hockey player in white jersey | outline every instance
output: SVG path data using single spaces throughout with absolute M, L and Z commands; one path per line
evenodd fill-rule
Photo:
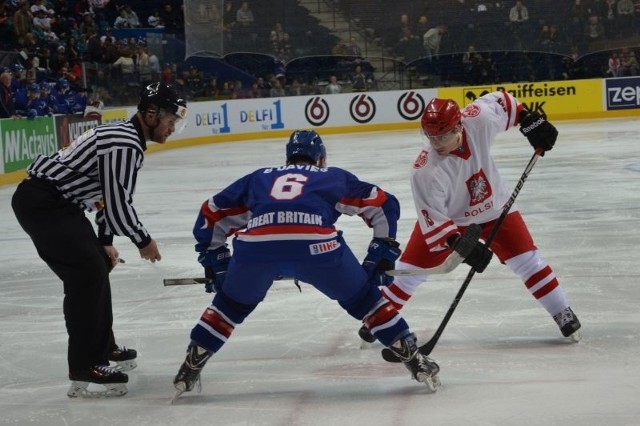
M 543 155 L 555 145 L 557 130 L 543 116 L 528 110 L 511 94 L 504 92 L 493 92 L 480 97 L 461 111 L 454 100 L 433 98 L 426 107 L 421 120 L 422 130 L 428 141 L 413 163 L 411 182 L 413 197 L 418 219 L 405 249 L 396 265 L 397 269 L 432 268 L 442 264 L 449 255 L 458 238 L 471 223 L 479 223 L 482 228 L 482 238 L 487 239 L 510 196 L 490 153 L 490 149 L 497 135 L 518 125 L 532 146 Z M 481 240 L 464 262 L 470 265 L 479 273 L 484 271 L 492 256 L 491 251 L 522 280 L 531 294 L 555 320 L 563 336 L 578 342 L 581 336 L 579 320 L 572 310 L 553 270 L 541 256 L 517 207 L 513 205 L 490 246 L 491 252 Z M 383 295 L 398 308 L 404 306 L 422 282 L 426 281 L 425 275 L 404 275 L 395 277 L 394 283 L 382 288 Z M 363 340 L 370 342 L 375 340 L 363 326 L 358 333 Z

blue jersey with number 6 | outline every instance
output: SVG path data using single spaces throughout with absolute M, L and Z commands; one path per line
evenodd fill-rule
M 234 255 L 249 256 L 255 260 L 302 259 L 339 250 L 341 238 L 334 225 L 340 214 L 360 216 L 373 231 L 373 237 L 395 238 L 400 210 L 398 199 L 376 186 L 360 180 L 350 172 L 336 167 L 321 168 L 306 164 L 293 164 L 276 167 L 261 168 L 243 177 L 203 203 L 193 230 L 197 243 L 195 251 L 200 252 L 221 247 L 228 237 L 234 235 Z

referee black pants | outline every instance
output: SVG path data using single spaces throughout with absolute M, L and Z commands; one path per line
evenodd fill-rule
M 109 279 L 110 261 L 99 241 L 91 223 L 80 208 L 62 197 L 56 188 L 45 180 L 29 178 L 19 184 L 12 198 L 12 207 L 20 225 L 31 238 L 39 255 L 63 282 L 64 294 L 63 310 L 68 337 L 68 360 L 69 372 L 85 372 L 92 365 L 108 365 L 107 355 L 115 344 L 112 331 L 113 320 L 110 284 Z

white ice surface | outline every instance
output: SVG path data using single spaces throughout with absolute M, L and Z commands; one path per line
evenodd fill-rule
M 140 259 L 134 246 L 124 237 L 115 240 L 125 262 L 112 273 L 114 328 L 119 343 L 139 350 L 138 368 L 130 373 L 129 394 L 109 400 L 70 400 L 67 395 L 66 333 L 62 317 L 62 284 L 46 267 L 13 216 L 9 202 L 15 186 L 0 187 L 0 425 L 394 425 L 546 425 L 615 426 L 640 424 L 640 269 L 638 251 L 640 240 L 640 119 L 560 122 L 558 145 L 536 164 L 517 202 L 544 257 L 550 262 L 583 325 L 584 339 L 578 344 L 566 344 L 553 321 L 509 270 L 494 260 L 485 273 L 475 276 L 431 357 L 440 362 L 443 387 L 433 396 L 411 379 L 402 365 L 385 363 L 379 356 L 379 345 L 361 351 L 356 333 L 360 324 L 307 284 L 300 293 L 290 280 L 276 283 L 267 297 L 202 371 L 203 393 L 185 393 L 175 406 L 168 405 L 173 393 L 172 380 L 183 358 L 190 330 L 211 299 L 201 286 L 162 287 L 162 278 L 201 275 L 194 253 L 191 229 L 201 202 L 237 178 L 261 166 L 283 164 L 284 142 L 279 140 L 208 145 L 147 155 L 134 202 L 140 216 L 159 244 L 164 259 L 154 265 Z M 399 196 L 403 209 L 399 238 L 404 244 L 416 219 L 407 176 L 421 142 L 417 131 L 403 132 L 324 136 L 330 164 L 347 169 Z M 420 339 L 426 342 L 440 323 L 469 269 L 463 264 L 451 274 L 435 277 L 422 286 L 403 312 Z M 533 152 L 517 129 L 500 136 L 493 149 L 504 179 L 514 186 Z M 342 217 L 338 223 L 355 253 L 361 258 L 372 234 L 358 218 Z

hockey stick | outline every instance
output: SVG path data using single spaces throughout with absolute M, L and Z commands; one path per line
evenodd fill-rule
M 211 282 L 211 278 L 199 277 L 193 277 L 191 278 L 169 278 L 163 279 L 164 286 L 174 286 L 187 285 L 204 284 L 208 284 Z M 279 277 L 275 280 L 279 280 L 290 279 L 284 277 Z M 298 280 L 294 278 L 294 282 L 298 285 Z
M 400 269 L 385 271 L 386 275 L 393 276 L 411 276 L 420 275 L 443 274 L 450 272 L 456 268 L 465 259 L 461 255 L 454 251 L 447 258 L 443 263 L 435 267 L 427 268 Z
M 494 239 L 514 203 L 528 176 L 538 159 L 542 155 L 542 150 L 536 150 L 526 167 L 515 188 L 511 196 L 505 205 L 491 232 L 486 240 L 485 244 L 489 246 Z M 419 347 L 420 354 L 428 355 L 432 352 L 467 288 L 476 272 L 472 267 L 468 274 L 440 325 L 430 340 Z M 400 359 L 395 356 L 391 350 L 386 348 L 382 350 L 382 355 L 385 360 L 389 362 L 400 362 Z
M 207 284 L 211 282 L 211 278 L 197 277 L 192 278 L 175 278 L 163 279 L 164 286 L 192 285 L 195 284 Z

